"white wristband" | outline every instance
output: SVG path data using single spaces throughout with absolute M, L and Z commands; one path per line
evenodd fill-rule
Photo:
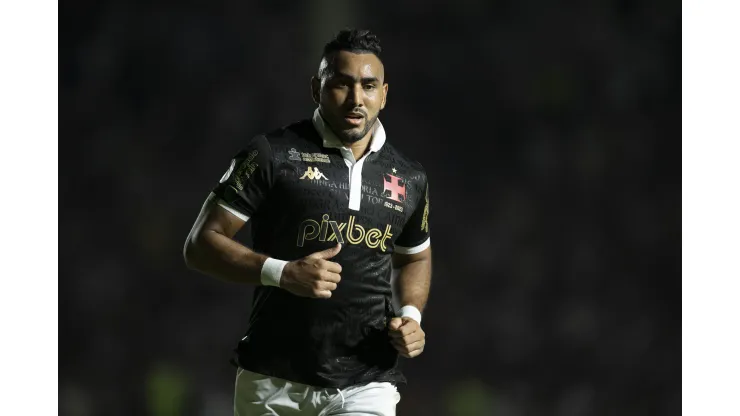
M 406 305 L 401 308 L 401 317 L 407 317 L 411 318 L 415 320 L 420 324 L 421 322 L 421 312 L 415 306 L 411 305 Z
M 272 258 L 268 258 L 265 262 L 261 270 L 261 281 L 262 285 L 269 286 L 273 286 L 280 287 L 280 282 L 283 270 L 285 265 L 289 262 Z

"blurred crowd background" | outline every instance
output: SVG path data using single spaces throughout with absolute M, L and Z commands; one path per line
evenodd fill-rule
M 182 259 L 182 244 L 206 196 L 227 168 L 233 154 L 249 137 L 312 115 L 309 80 L 316 70 L 323 45 L 345 25 L 372 29 L 381 40 L 389 90 L 388 105 L 381 116 L 391 143 L 423 163 L 429 174 L 432 199 L 430 217 L 435 250 L 433 288 L 423 322 L 429 342 L 423 356 L 401 363 L 410 383 L 400 387 L 399 415 L 503 416 L 680 415 L 680 252 L 681 248 L 680 167 L 680 2 L 661 0 L 632 1 L 442 1 L 346 2 L 338 0 L 290 1 L 160 2 L 87 0 L 60 4 L 60 241 L 59 325 L 60 329 L 59 407 L 61 415 L 105 415 L 198 416 L 231 414 L 235 369 L 227 362 L 249 319 L 251 288 L 221 282 L 187 270 Z

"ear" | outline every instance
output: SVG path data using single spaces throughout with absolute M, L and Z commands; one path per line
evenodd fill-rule
M 314 76 L 311 80 L 312 100 L 317 104 L 319 104 L 320 100 L 320 98 L 321 80 L 317 78 Z
M 381 110 L 385 108 L 387 99 L 388 88 L 388 84 L 386 83 L 384 84 L 383 85 L 383 96 L 380 108 Z

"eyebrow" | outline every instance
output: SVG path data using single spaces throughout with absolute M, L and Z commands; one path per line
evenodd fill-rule
M 357 82 L 358 78 L 355 77 L 351 75 L 343 73 L 334 73 L 332 77 L 333 78 L 349 79 L 353 81 L 353 82 Z M 359 79 L 362 84 L 379 82 L 379 79 L 376 77 L 364 77 Z

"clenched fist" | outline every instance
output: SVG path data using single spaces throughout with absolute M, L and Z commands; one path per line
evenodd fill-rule
M 396 317 L 392 318 L 388 326 L 392 344 L 397 351 L 403 356 L 407 358 L 412 358 L 418 356 L 423 352 L 425 344 L 425 333 L 421 328 L 419 323 L 414 319 L 407 317 Z
M 280 282 L 280 287 L 298 296 L 317 298 L 330 298 L 341 279 L 342 266 L 336 262 L 328 261 L 340 252 L 341 248 L 341 244 L 337 244 L 336 246 L 319 252 L 314 253 L 302 259 L 289 262 L 284 266 Z

